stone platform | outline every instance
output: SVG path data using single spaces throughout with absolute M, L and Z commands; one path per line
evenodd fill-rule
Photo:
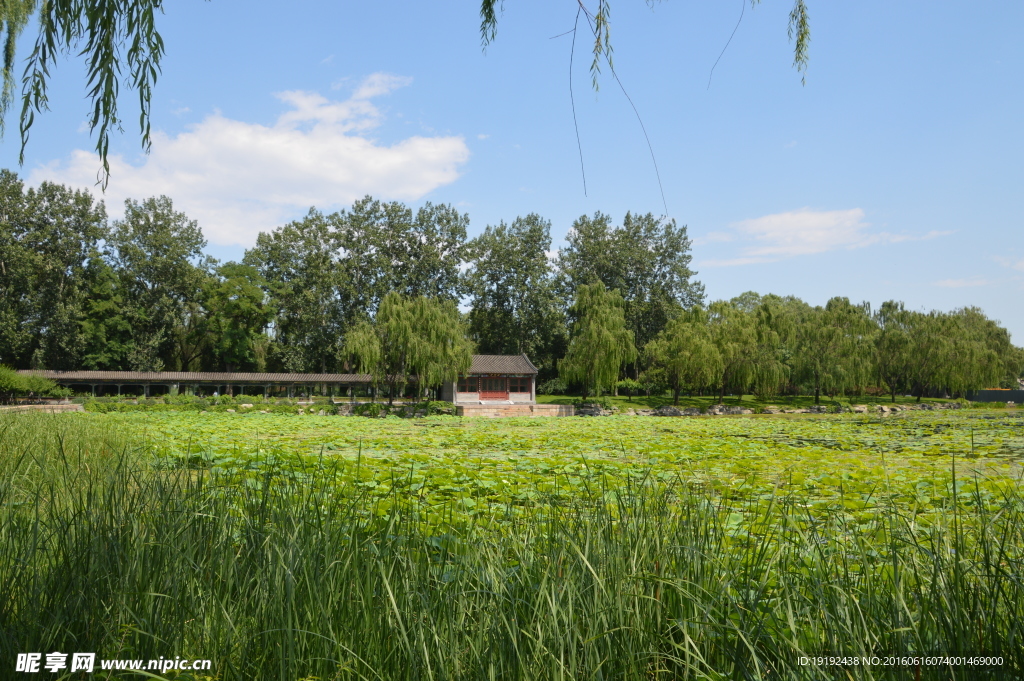
M 496 404 L 478 404 L 456 405 L 456 412 L 457 416 L 474 417 L 511 417 L 574 416 L 574 407 L 570 405 L 544 404 Z
M 37 411 L 41 411 L 54 413 L 63 412 L 81 412 L 85 410 L 82 404 L 36 404 L 34 405 L 24 405 L 0 406 L 0 413 L 11 413 Z

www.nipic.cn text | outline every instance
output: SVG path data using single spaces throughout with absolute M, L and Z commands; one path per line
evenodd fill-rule
M 63 653 L 57 651 L 49 653 L 18 653 L 14 671 L 33 674 L 35 673 L 80 672 L 92 673 L 96 670 L 139 670 L 163 673 L 173 670 L 198 671 L 211 669 L 211 661 L 207 659 L 172 658 L 164 658 L 144 660 L 140 659 L 97 659 L 95 653 Z

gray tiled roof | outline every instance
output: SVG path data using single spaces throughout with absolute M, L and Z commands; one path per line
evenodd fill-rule
M 519 355 L 473 355 L 470 373 L 477 374 L 489 373 L 510 374 L 537 374 L 538 370 L 523 353 Z

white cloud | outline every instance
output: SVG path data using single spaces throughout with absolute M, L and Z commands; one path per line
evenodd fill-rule
M 229 119 L 216 112 L 176 136 L 154 132 L 151 153 L 136 167 L 119 155 L 110 157 L 111 179 L 105 197 L 110 215 L 119 217 L 125 198 L 141 199 L 164 193 L 172 198 L 177 208 L 198 221 L 208 239 L 215 244 L 251 246 L 260 231 L 266 231 L 304 213 L 311 205 L 323 208 L 346 205 L 369 193 L 382 199 L 417 200 L 436 188 L 455 181 L 470 152 L 462 136 L 413 136 L 386 146 L 365 135 L 381 124 L 382 115 L 370 100 L 410 83 L 409 78 L 380 73 L 367 77 L 346 101 L 332 101 L 315 92 L 289 91 L 275 95 L 290 107 L 271 127 Z M 33 170 L 27 179 L 32 185 L 47 180 L 95 190 L 98 161 L 93 152 L 77 149 L 65 161 L 55 161 Z
M 952 233 L 933 231 L 921 236 L 870 231 L 870 224 L 864 221 L 864 211 L 859 208 L 846 210 L 820 211 L 804 208 L 799 210 L 769 215 L 731 224 L 732 233 L 712 232 L 702 237 L 701 242 L 736 241 L 746 244 L 737 257 L 705 261 L 699 264 L 703 266 L 731 266 L 770 262 L 798 256 L 817 254 L 835 250 L 860 248 L 875 244 L 924 240 Z
M 735 240 L 735 235 L 727 232 L 708 232 L 706 234 L 692 238 L 692 245 L 697 246 L 708 243 L 723 242 L 731 242 Z
M 489 134 L 485 134 L 481 133 L 477 135 L 477 139 L 480 140 L 485 140 L 489 138 L 490 136 Z
M 1024 258 L 1020 258 L 1003 256 L 994 256 L 993 260 L 1004 267 L 1020 271 L 1024 271 Z
M 352 96 L 353 100 L 361 100 L 370 99 L 390 92 L 398 88 L 406 86 L 412 83 L 413 78 L 384 73 L 375 73 L 366 78 L 356 89 Z
M 933 285 L 946 288 L 953 288 L 974 287 L 990 285 L 993 282 L 977 277 L 969 279 L 947 279 L 933 282 Z
M 728 267 L 771 262 L 774 261 L 766 258 L 752 257 L 739 257 L 741 258 L 717 259 L 710 259 L 699 262 L 697 266 L 704 267 Z

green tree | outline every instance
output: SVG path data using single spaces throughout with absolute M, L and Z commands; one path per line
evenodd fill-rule
M 1021 367 L 1021 350 L 1012 345 L 1008 332 L 993 320 L 988 319 L 978 308 L 965 308 L 948 313 L 934 311 L 927 313 L 906 311 L 901 304 L 890 301 L 883 305 L 878 316 L 882 329 L 876 344 L 876 355 L 880 375 L 893 394 L 897 386 L 910 388 L 920 401 L 923 396 L 949 394 L 964 396 L 970 391 L 993 386 L 1014 387 L 1016 377 Z
M 956 310 L 945 316 L 945 356 L 941 378 L 942 386 L 953 395 L 963 397 L 970 391 L 1007 384 L 1019 373 L 1018 354 L 1010 341 L 1009 333 L 996 322 L 987 318 L 981 310 L 974 306 Z
M 25 242 L 27 203 L 23 184 L 14 173 L 4 170 L 0 174 L 0 362 L 14 367 L 27 367 L 32 353 L 33 329 L 26 322 L 33 314 L 34 303 L 32 294 L 35 268 L 35 256 Z
M 364 320 L 351 330 L 346 339 L 345 354 L 354 357 L 358 371 L 371 374 L 375 385 L 387 385 L 389 405 L 403 392 L 410 377 L 415 377 L 419 391 L 456 378 L 469 369 L 472 357 L 472 344 L 467 337 L 464 323 L 454 301 L 428 298 L 423 296 L 405 297 L 393 291 L 383 298 L 372 322 Z
M 671 318 L 681 311 L 703 303 L 704 287 L 692 278 L 696 273 L 691 270 L 690 242 L 685 227 L 678 227 L 674 221 L 657 218 L 650 214 L 640 216 L 627 212 L 621 226 L 613 226 L 609 216 L 598 212 L 592 217 L 582 216 L 576 220 L 566 238 L 567 246 L 559 251 L 558 262 L 561 294 L 571 300 L 580 286 L 600 281 L 608 288 L 619 290 L 624 301 L 624 316 L 638 346 L 644 346 L 660 332 Z M 634 368 L 634 377 L 638 375 L 640 368 L 638 364 Z
M 564 315 L 558 305 L 554 285 L 552 268 L 547 254 L 551 246 L 550 223 L 534 213 L 523 218 L 519 217 L 510 225 L 488 226 L 481 235 L 469 242 L 466 252 L 470 267 L 465 276 L 465 287 L 471 298 L 470 329 L 481 352 L 491 354 L 527 354 L 537 366 L 553 370 L 555 360 L 565 346 Z
M 815 397 L 815 404 L 819 404 L 822 391 L 831 396 L 853 387 L 864 385 L 869 374 L 872 355 L 872 337 L 876 328 L 870 316 L 867 304 L 853 306 L 846 297 L 834 297 L 823 307 L 808 307 L 797 325 L 793 361 L 796 378 L 809 386 Z
M 706 312 L 698 308 L 687 312 L 672 320 L 645 348 L 651 367 L 661 371 L 664 379 L 673 393 L 673 404 L 678 405 L 682 389 L 697 390 L 712 385 L 721 375 L 723 366 L 721 354 L 713 342 Z
M 909 319 L 909 332 L 911 345 L 913 350 L 910 356 L 909 379 L 912 390 L 919 402 L 924 395 L 940 383 L 946 357 L 947 340 L 944 334 L 945 319 L 942 313 L 935 311 L 928 313 L 913 312 Z
M 568 352 L 559 365 L 560 376 L 568 381 L 582 384 L 584 399 L 592 389 L 599 398 L 603 387 L 609 387 L 617 382 L 621 365 L 634 361 L 637 355 L 633 333 L 626 325 L 623 299 L 617 290 L 609 290 L 599 281 L 589 285 L 578 286 L 574 303 L 570 311 L 573 321 Z
M 746 311 L 726 301 L 716 301 L 707 308 L 711 340 L 717 349 L 721 359 L 721 374 L 716 382 L 719 388 L 719 403 L 723 403 L 726 390 L 734 389 L 740 398 L 751 387 L 760 395 L 771 395 L 788 376 L 788 369 L 781 359 L 780 339 L 774 327 L 771 308 L 763 304 L 751 311 Z
M 30 366 L 55 369 L 78 368 L 83 347 L 80 324 L 87 298 L 89 261 L 98 254 L 98 243 L 106 237 L 107 227 L 103 205 L 95 203 L 89 193 L 46 182 L 37 189 L 25 189 L 15 174 L 0 170 L 0 190 L 3 202 L 0 211 L 0 319 L 0 359 L 22 368 Z
M 127 307 L 121 280 L 112 266 L 97 254 L 88 262 L 89 284 L 81 326 L 83 345 L 81 368 L 92 370 L 124 370 L 128 368 L 128 354 L 132 348 L 132 326 L 126 311 Z
M 292 222 L 269 233 L 260 233 L 254 247 L 246 252 L 242 263 L 252 267 L 263 280 L 269 303 L 275 311 L 271 336 L 273 342 L 268 353 L 271 366 L 291 372 L 328 371 L 338 367 L 348 321 L 354 319 L 353 296 L 350 277 L 337 260 L 339 248 L 331 219 L 312 208 L 304 219 Z
M 113 264 L 119 275 L 132 331 L 132 342 L 127 354 L 129 369 L 140 371 L 159 371 L 166 367 L 181 368 L 183 358 L 177 352 L 175 337 L 180 327 L 199 327 L 191 321 L 191 315 L 200 314 L 200 307 L 190 304 L 201 300 L 212 263 L 201 253 L 206 243 L 198 224 L 183 213 L 174 210 L 171 198 L 160 196 L 141 201 L 126 200 L 124 218 L 113 223 L 108 245 L 112 252 Z
M 436 205 L 427 203 L 415 213 L 401 202 L 384 203 L 368 196 L 330 218 L 340 252 L 339 261 L 350 279 L 354 310 L 373 312 L 388 292 L 395 291 L 407 296 L 422 296 L 457 300 L 461 294 L 460 267 L 463 260 L 469 217 L 446 204 Z
M 258 236 L 255 247 L 246 252 L 243 262 L 254 267 L 267 282 L 267 294 L 276 314 L 272 328 L 271 363 L 289 371 L 326 370 L 339 367 L 346 334 L 360 319 L 373 315 L 388 292 L 458 300 L 460 289 L 460 270 L 469 218 L 449 206 L 428 204 L 415 212 L 399 202 L 384 203 L 365 196 L 350 209 L 327 215 L 312 209 L 305 218 Z
M 902 302 L 891 300 L 883 303 L 875 313 L 874 318 L 879 330 L 874 339 L 874 353 L 873 364 L 879 380 L 885 385 L 891 396 L 891 402 L 895 403 L 897 391 L 909 389 L 911 380 L 914 348 L 911 335 L 914 313 L 905 309 Z
M 216 277 L 209 286 L 206 303 L 210 318 L 210 330 L 215 343 L 214 350 L 220 366 L 227 371 L 235 371 L 241 368 L 256 368 L 258 363 L 258 350 L 265 331 L 273 316 L 273 310 L 266 302 L 266 282 L 252 266 L 229 262 L 216 269 Z

